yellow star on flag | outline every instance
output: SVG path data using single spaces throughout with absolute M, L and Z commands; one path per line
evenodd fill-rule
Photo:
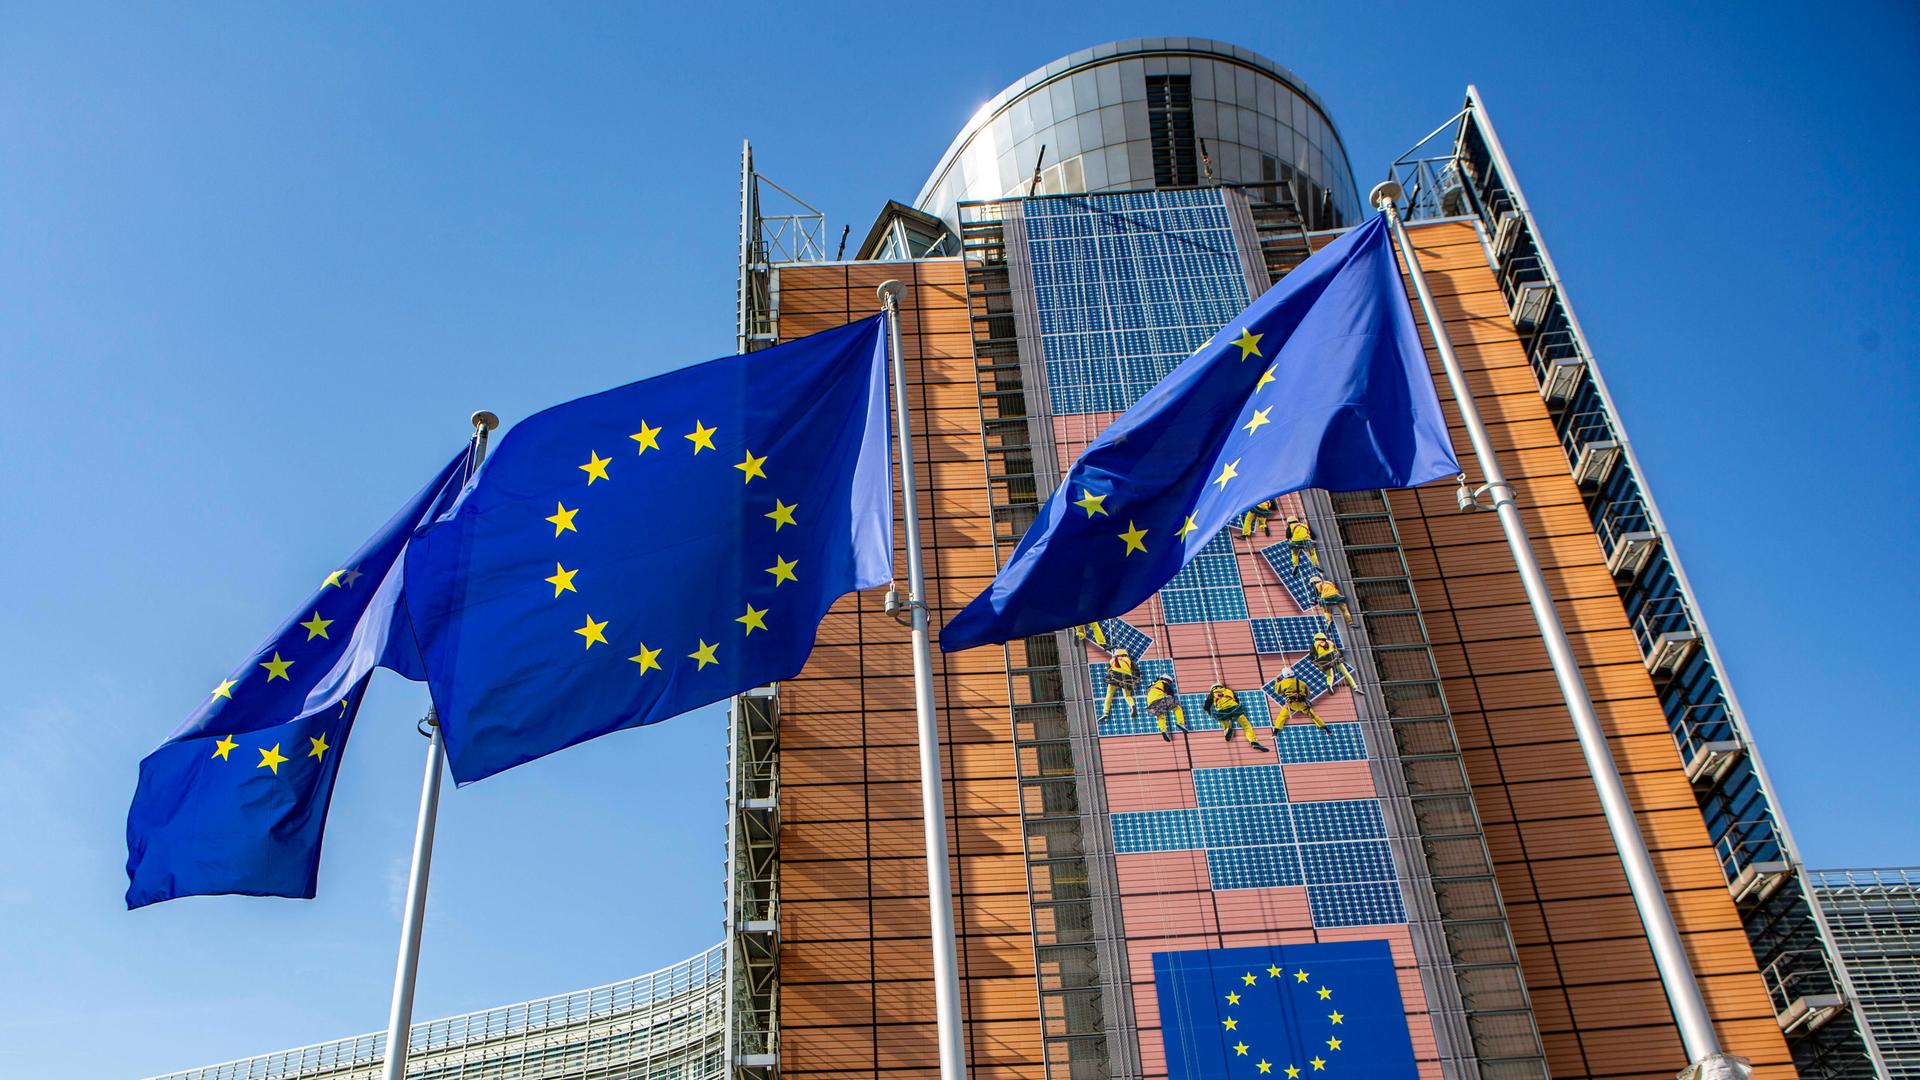
M 1238 1042 L 1233 1048 L 1238 1056 L 1246 1056 L 1248 1049 L 1247 1045 L 1243 1042 Z
M 232 700 L 233 696 L 231 690 L 237 684 L 236 680 L 228 679 L 224 679 L 212 692 L 213 697 Z
M 607 643 L 603 631 L 607 625 L 607 621 L 594 622 L 589 613 L 586 617 L 586 625 L 573 631 L 585 639 L 585 649 L 590 649 L 594 643 Z
M 270 661 L 260 663 L 259 666 L 268 670 L 268 681 L 270 682 L 276 679 L 290 681 L 287 671 L 293 665 L 293 661 L 283 660 L 276 649 Z
M 750 636 L 755 629 L 766 630 L 767 628 L 764 622 L 765 609 L 756 609 L 749 603 L 745 614 L 733 620 L 746 626 L 745 635 Z
M 1238 458 L 1223 466 L 1223 472 L 1212 482 L 1219 485 L 1223 490 L 1227 482 L 1238 476 L 1237 467 L 1242 459 Z
M 1320 1000 L 1329 1000 L 1332 995 L 1331 990 L 1323 986 L 1318 989 L 1317 993 Z
M 707 666 L 718 663 L 716 654 L 717 644 L 709 644 L 700 639 L 699 646 L 695 652 L 688 654 L 689 658 L 697 660 L 697 670 L 702 670 Z
M 1248 356 L 1262 356 L 1258 344 L 1264 335 L 1251 333 L 1243 327 L 1238 338 L 1231 343 L 1240 349 L 1240 358 L 1243 362 Z
M 262 759 L 255 768 L 266 767 L 277 776 L 278 765 L 288 760 L 279 751 L 279 745 L 277 742 L 272 748 L 258 750 Z
M 1257 1068 L 1260 1074 L 1271 1074 L 1271 1063 L 1263 1059 L 1257 1063 Z
M 1297 1066 L 1289 1065 L 1285 1071 L 1290 1080 L 1297 1080 L 1300 1074 L 1300 1071 Z
M 1243 984 L 1250 986 L 1255 985 L 1257 981 L 1256 977 L 1250 972 L 1243 975 Z
M 640 665 L 640 672 L 643 676 L 648 670 L 662 670 L 657 658 L 662 650 L 658 648 L 649 649 L 641 642 L 638 654 L 628 658 Z
M 1277 368 L 1277 364 L 1269 367 L 1258 380 L 1254 389 L 1256 393 L 1272 382 L 1276 381 L 1276 377 L 1274 373 Z
M 775 509 L 764 516 L 774 521 L 776 533 L 787 525 L 797 525 L 792 514 L 798 504 L 785 504 L 777 498 Z
M 1296 982 L 1303 983 L 1307 981 L 1309 977 L 1308 973 L 1303 969 L 1295 971 L 1295 976 Z
M 556 562 L 556 574 L 543 579 L 554 586 L 554 597 L 558 598 L 563 591 L 578 591 L 572 582 L 579 569 L 569 570 L 564 568 L 562 564 Z
M 557 509 L 556 514 L 544 519 L 554 524 L 556 538 L 566 531 L 577 531 L 573 518 L 579 513 L 578 509 L 569 509 L 564 507 L 563 503 L 556 502 Z
M 1230 992 L 1226 997 L 1227 1004 L 1240 1004 L 1240 995 L 1236 992 Z
M 701 421 L 696 420 L 695 431 L 683 437 L 694 443 L 693 452 L 695 456 L 703 449 L 716 449 L 712 440 L 712 436 L 718 429 L 705 427 Z
M 323 588 L 328 587 L 334 587 L 339 588 L 344 587 L 340 577 L 347 572 L 344 568 L 332 572 L 323 580 Z
M 1270 965 L 1267 971 L 1270 977 L 1277 978 L 1282 974 L 1282 970 L 1275 965 Z
M 229 760 L 228 756 L 237 745 L 230 734 L 223 737 L 216 742 L 213 757 L 222 760 Z
M 1103 505 L 1108 493 L 1096 494 L 1083 487 L 1083 494 L 1081 499 L 1075 501 L 1074 505 L 1081 507 L 1085 510 L 1088 518 L 1098 515 L 1108 514 Z
M 1223 1020 L 1223 1025 L 1225 1029 L 1231 1031 L 1237 1029 L 1237 1019 L 1232 1017 L 1228 1017 Z
M 1317 1056 L 1309 1062 L 1315 1071 L 1319 1071 L 1324 1070 L 1326 1062 Z
M 310 620 L 297 624 L 308 631 L 307 641 L 317 637 L 328 640 L 327 629 L 334 620 L 322 619 L 316 609 Z
M 1341 1041 L 1336 1037 L 1332 1037 L 1326 1042 L 1331 1050 L 1337 1050 L 1341 1049 Z
M 1128 530 L 1119 535 L 1126 545 L 1124 555 L 1128 556 L 1136 550 L 1145 553 L 1147 549 L 1143 541 L 1149 530 L 1141 529 L 1130 519 Z
M 1184 523 L 1176 533 L 1177 538 L 1184 542 L 1189 535 L 1197 530 L 1197 525 L 1192 515 L 1188 515 L 1185 519 Z
M 756 458 L 750 451 L 745 451 L 744 461 L 733 466 L 736 469 L 742 471 L 744 475 L 743 484 L 749 483 L 754 478 L 766 478 L 762 466 L 767 459 L 764 455 Z
M 1259 427 L 1270 423 L 1268 416 L 1272 410 L 1271 406 L 1254 412 L 1250 421 L 1243 428 L 1250 434 L 1255 433 Z
M 588 463 L 578 466 L 578 468 L 587 473 L 587 482 L 589 486 L 598 479 L 610 479 L 606 470 L 611 458 L 600 458 L 595 451 L 590 451 L 590 459 Z
M 797 566 L 797 560 L 790 560 L 777 556 L 775 566 L 764 571 L 774 576 L 775 587 L 787 581 L 798 581 L 793 569 Z
M 1329 1019 L 1332 1024 L 1338 1025 L 1343 1023 L 1344 1015 L 1340 1011 L 1335 1011 L 1329 1015 Z
M 638 444 L 637 454 L 642 454 L 649 449 L 658 450 L 657 436 L 662 431 L 660 427 L 650 426 L 643 418 L 640 423 L 640 431 L 629 436 L 634 441 Z
M 324 753 L 332 747 L 326 741 L 323 734 L 317 737 L 310 737 L 311 749 L 306 756 L 315 758 L 324 761 Z

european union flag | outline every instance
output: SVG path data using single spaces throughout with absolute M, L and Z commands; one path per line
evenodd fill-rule
M 449 506 L 465 473 L 466 453 L 453 460 L 369 541 L 325 576 L 315 591 L 261 648 L 213 687 L 202 704 L 167 741 L 142 761 L 127 824 L 129 909 L 181 896 L 231 893 L 312 898 L 325 820 L 339 764 L 371 670 L 382 665 L 415 680 L 425 677 L 402 602 L 401 556 L 414 529 Z
M 651 723 L 800 672 L 827 608 L 844 593 L 889 581 L 893 543 L 883 319 L 876 317 L 755 353 L 712 361 L 545 410 L 509 430 L 453 511 L 417 535 L 406 556 L 407 595 L 455 780 L 466 783 L 612 731 Z
M 1341 491 L 1413 486 L 1459 472 L 1383 218 L 1378 216 L 1309 257 L 1112 423 L 1077 460 L 991 585 L 948 623 L 939 637 L 945 652 L 1009 640 L 1122 615 L 1163 587 L 1223 526 L 1260 501 L 1310 487 Z
M 1362 1077 L 1372 1080 L 1413 1080 L 1418 1076 L 1405 1011 L 1388 942 L 1365 941 L 1155 953 L 1152 959 L 1169 1080 L 1240 1080 L 1270 1076 L 1284 1080 Z

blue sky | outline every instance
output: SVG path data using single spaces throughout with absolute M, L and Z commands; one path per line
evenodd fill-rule
M 1147 4 L 1124 2 L 933 10 L 775 6 L 165 6 L 7 5 L 0 9 L 0 521 L 0 564 L 10 568 L 0 648 L 0 1075 L 138 1076 L 382 1027 L 420 762 L 421 691 L 392 677 L 375 683 L 336 796 L 319 901 L 193 899 L 125 913 L 122 827 L 137 760 L 457 446 L 474 407 L 514 418 L 560 400 L 731 350 L 739 139 L 752 137 L 763 170 L 861 234 L 886 197 L 910 199 L 958 126 L 1002 85 L 1061 54 L 1115 37 L 1183 33 L 1235 40 L 1296 69 L 1329 103 L 1363 179 L 1453 112 L 1469 80 L 1481 86 L 1608 376 L 1809 859 L 1818 866 L 1920 863 L 1910 804 L 1920 437 L 1914 198 L 1920 28 L 1910 5 L 1750 5 L 1741 10 L 1572 5 Z M 444 805 L 417 1014 L 425 1018 L 610 981 L 680 959 L 720 938 L 724 731 L 711 711 L 594 743 L 450 795 Z

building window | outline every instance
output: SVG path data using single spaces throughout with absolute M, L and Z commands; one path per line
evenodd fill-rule
M 1146 80 L 1147 107 L 1156 187 L 1196 186 L 1199 179 L 1199 163 L 1194 123 L 1190 75 L 1147 75 Z

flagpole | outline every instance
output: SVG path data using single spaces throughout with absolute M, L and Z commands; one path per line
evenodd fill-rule
M 386 1041 L 382 1080 L 404 1080 L 410 1048 L 410 1029 L 429 873 L 437 818 L 437 806 L 446 757 L 436 713 L 431 707 L 425 719 L 429 740 L 407 890 Z M 494 413 L 481 411 L 472 414 L 473 438 L 467 474 L 470 478 L 487 454 L 489 433 L 500 425 Z
M 908 607 L 911 615 L 914 686 L 927 862 L 940 1072 L 941 1080 L 965 1080 L 966 1071 L 960 1019 L 954 922 L 946 836 L 946 817 L 932 681 L 928 608 L 926 604 L 909 405 L 898 325 L 898 301 L 905 291 L 903 283 L 890 279 L 877 287 L 886 318 L 902 485 L 909 581 Z
M 1369 200 L 1387 216 L 1485 480 L 1485 486 L 1512 553 L 1623 867 L 1689 1060 L 1693 1063 L 1686 1074 L 1702 1078 L 1744 1075 L 1723 1052 L 1602 727 L 1517 508 L 1514 489 L 1503 472 L 1396 205 L 1403 192 L 1399 184 L 1389 180 L 1373 188 Z M 1473 508 L 1476 493 L 1465 493 L 1463 478 L 1462 508 Z

